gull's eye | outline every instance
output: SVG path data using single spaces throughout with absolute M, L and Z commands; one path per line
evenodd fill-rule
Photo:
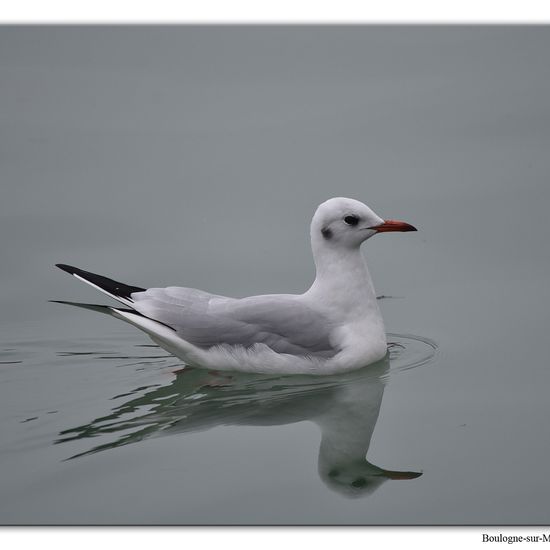
M 348 225 L 352 226 L 356 226 L 359 222 L 359 218 L 355 216 L 351 215 L 344 217 L 344 222 Z
M 365 478 L 361 477 L 359 477 L 351 483 L 351 485 L 357 488 L 360 488 L 365 486 L 366 484 L 367 486 L 367 481 Z

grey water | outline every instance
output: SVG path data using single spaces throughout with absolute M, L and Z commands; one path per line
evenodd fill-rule
M 550 368 L 546 344 L 550 322 L 548 211 L 550 200 L 550 31 L 548 27 L 327 26 L 323 27 L 0 27 L 0 304 L 0 524 L 407 524 L 550 524 L 548 461 L 550 453 Z M 391 342 L 387 361 L 339 377 L 271 376 L 219 373 L 187 368 L 132 327 L 102 315 L 48 302 L 57 299 L 109 304 L 109 299 L 52 266 L 61 261 L 139 286 L 185 285 L 232 296 L 305 291 L 314 277 L 307 227 L 317 204 L 333 196 L 349 196 L 365 202 L 384 218 L 402 219 L 418 227 L 418 233 L 378 235 L 363 246 Z

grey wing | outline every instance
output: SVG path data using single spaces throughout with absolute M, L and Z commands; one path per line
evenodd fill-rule
M 181 338 L 201 348 L 208 348 L 218 345 L 241 346 L 247 348 L 257 344 L 264 344 L 279 353 L 325 357 L 331 357 L 339 351 L 330 342 L 332 327 L 325 317 L 302 303 L 296 296 L 286 295 L 270 295 L 236 299 L 210 294 L 199 290 L 180 287 L 170 287 L 163 289 L 150 289 L 144 292 L 132 294 L 135 309 L 146 316 L 173 327 Z

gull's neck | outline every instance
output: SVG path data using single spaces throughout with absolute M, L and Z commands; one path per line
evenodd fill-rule
M 364 462 L 377 421 L 384 392 L 384 384 L 376 372 L 374 377 L 357 380 L 357 383 L 345 385 L 340 388 L 336 406 L 329 407 L 315 419 L 322 432 L 320 455 L 326 462 L 334 464 L 339 463 Z M 388 367 L 386 363 L 384 370 Z
M 315 235 L 312 239 L 312 248 L 316 269 L 316 279 L 306 295 L 333 308 L 346 312 L 347 316 L 364 318 L 371 315 L 379 319 L 380 315 L 373 283 L 365 261 L 360 251 L 360 247 L 345 247 L 325 241 Z

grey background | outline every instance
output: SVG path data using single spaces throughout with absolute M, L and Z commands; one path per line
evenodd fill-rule
M 0 408 L 9 437 L 3 440 L 1 481 L 10 487 L 11 504 L 0 512 L 0 522 L 203 522 L 401 523 L 548 523 L 548 360 L 545 347 L 548 331 L 548 222 L 550 150 L 550 32 L 548 27 L 175 27 L 0 27 L 0 219 L 1 251 L 0 288 L 3 352 L 33 361 L 1 366 Z M 389 482 L 366 499 L 347 501 L 320 485 L 309 462 L 301 467 L 293 453 L 301 444 L 314 457 L 317 432 L 306 423 L 271 429 L 221 428 L 196 436 L 167 437 L 62 466 L 63 446 L 51 447 L 57 431 L 108 413 L 116 379 L 122 388 L 135 388 L 131 374 L 96 365 L 68 370 L 51 358 L 78 336 L 90 337 L 116 351 L 118 342 L 147 343 L 130 328 L 91 314 L 46 303 L 48 299 L 98 300 L 98 295 L 51 266 L 61 261 L 142 286 L 185 285 L 231 295 L 304 291 L 314 277 L 307 227 L 316 205 L 332 196 L 350 196 L 366 202 L 381 216 L 406 220 L 419 228 L 418 234 L 379 236 L 365 247 L 378 293 L 404 297 L 382 304 L 388 330 L 431 338 L 440 346 L 437 363 L 390 378 L 368 459 L 395 468 L 421 468 L 425 475 L 411 482 Z M 184 492 L 168 490 L 172 483 L 149 464 L 165 460 L 176 471 L 184 439 L 187 464 L 195 464 L 195 479 L 202 480 L 204 456 L 222 456 L 230 447 L 227 463 L 240 464 L 246 443 L 254 446 L 258 464 L 276 455 L 274 480 L 251 468 L 229 474 L 244 493 L 222 484 L 214 499 L 205 488 L 200 507 Z M 20 422 L 51 409 L 59 410 L 55 425 Z M 115 471 L 130 460 L 128 484 L 117 486 Z M 55 481 L 55 475 L 70 480 L 70 499 Z M 154 495 L 155 507 L 138 504 L 141 495 Z M 280 479 L 294 468 L 295 480 L 281 488 Z M 99 477 L 106 484 L 95 494 Z

